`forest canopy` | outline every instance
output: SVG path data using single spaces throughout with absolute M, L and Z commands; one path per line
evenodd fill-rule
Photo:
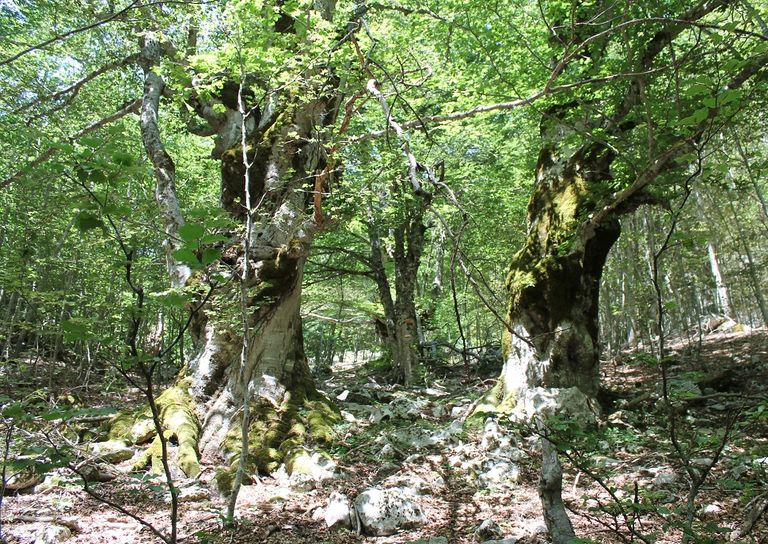
M 393 420 L 402 399 L 427 398 L 436 387 L 469 387 L 467 402 L 432 417 L 472 435 L 500 425 L 537 440 L 537 490 L 548 537 L 557 544 L 601 536 L 571 521 L 576 505 L 563 503 L 563 471 L 581 471 L 609 496 L 585 516 L 621 541 L 655 541 L 639 520 L 647 515 L 677 520 L 665 528 L 684 542 L 701 542 L 709 532 L 697 501 L 742 427 L 760 421 L 767 400 L 757 391 L 709 429 L 712 441 L 697 443 L 701 424 L 684 419 L 691 400 L 675 389 L 681 374 L 698 388 L 688 396 L 704 404 L 737 384 L 728 364 L 712 377 L 699 359 L 683 360 L 681 354 L 702 353 L 708 333 L 756 334 L 768 325 L 766 232 L 768 5 L 761 1 L 550 1 L 136 0 L 0 1 L 0 400 L 4 427 L 3 490 L 21 491 L 20 473 L 56 470 L 79 476 L 88 495 L 108 504 L 169 544 L 179 539 L 180 482 L 195 481 L 216 491 L 227 524 L 236 523 L 240 489 L 281 472 L 316 479 L 320 466 L 361 448 L 347 443 L 356 414 L 345 404 L 385 406 Z M 655 496 L 620 497 L 606 478 L 578 463 L 590 440 L 574 431 L 604 433 L 620 407 L 658 411 L 668 449 L 689 489 L 674 514 Z M 88 463 L 106 459 L 107 442 L 133 457 L 122 473 L 160 473 L 171 511 L 167 521 L 151 522 L 89 483 Z M 650 391 L 639 395 L 614 381 L 623 360 L 641 365 Z M 763 479 L 743 499 L 763 498 L 752 523 L 730 523 L 731 538 L 747 538 L 766 509 Z M 360 386 L 367 381 L 388 392 L 361 401 Z M 375 536 L 356 504 L 363 532 Z

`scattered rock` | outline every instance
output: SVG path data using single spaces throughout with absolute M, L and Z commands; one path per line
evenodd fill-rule
M 356 512 L 351 502 L 344 494 L 337 492 L 333 492 L 329 497 L 327 505 L 325 509 L 323 518 L 328 528 L 340 528 L 349 529 L 358 532 L 360 528 L 360 522 Z
M 434 494 L 445 485 L 445 481 L 441 475 L 435 472 L 430 472 L 424 475 L 423 477 L 409 472 L 401 473 L 391 476 L 384 481 L 385 487 L 397 487 L 413 495 L 429 495 Z
M 517 544 L 519 540 L 513 537 L 508 537 L 510 538 L 506 538 L 498 540 L 489 540 L 481 542 L 480 544 Z
M 654 480 L 654 485 L 659 486 L 671 485 L 677 482 L 677 475 L 673 473 L 667 472 L 660 472 L 655 475 Z
M 411 494 L 400 488 L 383 489 L 379 488 L 371 488 L 360 494 L 355 500 L 355 508 L 359 516 L 362 527 L 365 533 L 372 536 L 384 536 L 391 535 L 402 529 L 413 528 L 424 524 L 426 519 L 420 505 L 416 502 Z
M 592 461 L 595 467 L 603 469 L 615 467 L 620 466 L 621 462 L 615 459 L 605 456 L 593 456 Z
M 303 452 L 295 456 L 291 461 L 289 466 L 286 466 L 286 472 L 291 473 L 287 483 L 289 486 L 306 490 L 308 484 L 312 483 L 308 489 L 314 488 L 314 483 L 336 478 L 336 462 L 322 453 L 305 450 Z
M 549 418 L 555 415 L 568 416 L 571 420 L 583 425 L 595 425 L 599 414 L 597 401 L 588 397 L 576 387 L 568 388 L 549 388 L 537 387 L 531 389 L 527 389 L 523 391 L 514 413 L 520 419 L 529 420 L 538 414 Z
M 180 503 L 187 502 L 196 502 L 210 499 L 210 491 L 207 489 L 195 484 L 181 489 L 179 495 L 178 499 Z
M 429 387 L 424 390 L 425 394 L 429 396 L 439 397 L 446 396 L 449 394 L 446 390 L 438 386 L 433 387 Z
M 52 524 L 44 527 L 35 534 L 34 540 L 35 544 L 57 544 L 66 540 L 72 536 L 69 528 L 60 525 Z
M 518 482 L 520 474 L 520 470 L 518 465 L 507 460 L 490 458 L 482 463 L 481 468 L 477 474 L 477 483 L 479 487 L 486 488 L 491 488 L 506 484 L 514 484 Z
M 490 519 L 486 519 L 475 529 L 475 536 L 477 540 L 482 541 L 493 539 L 501 539 L 504 537 L 504 533 L 498 523 Z
M 460 418 L 464 416 L 468 410 L 469 406 L 462 405 L 460 406 L 456 406 L 452 407 L 450 414 L 451 419 L 455 420 Z
M 706 505 L 699 510 L 699 515 L 704 518 L 711 519 L 715 519 L 719 518 L 722 511 L 721 507 L 715 503 Z
M 118 463 L 133 458 L 134 452 L 123 440 L 108 440 L 108 441 L 92 443 L 89 447 L 90 453 L 109 463 Z
M 94 482 L 107 482 L 116 479 L 121 473 L 115 466 L 109 463 L 101 462 L 88 462 L 79 469 L 80 471 L 87 481 Z
M 543 518 L 539 517 L 532 520 L 527 524 L 527 531 L 532 535 L 543 535 L 548 533 L 548 529 L 546 524 Z

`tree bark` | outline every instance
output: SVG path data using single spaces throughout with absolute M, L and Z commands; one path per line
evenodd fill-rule
M 507 280 L 507 287 L 510 299 L 509 320 L 512 329 L 505 334 L 502 378 L 504 398 L 516 397 L 522 390 L 541 386 L 551 388 L 577 387 L 586 395 L 594 397 L 599 388 L 598 307 L 599 284 L 605 260 L 620 231 L 619 222 L 612 217 L 588 231 L 577 227 L 593 211 L 596 197 L 604 191 L 603 183 L 610 179 L 609 168 L 614 156 L 610 150 L 598 143 L 586 144 L 574 151 L 561 150 L 557 141 L 550 141 L 540 154 L 537 166 L 537 183 L 528 207 L 528 234 L 524 248 L 514 257 Z
M 385 342 L 392 356 L 393 368 L 393 379 L 399 383 L 408 384 L 412 382 L 414 370 L 420 359 L 418 351 L 418 322 L 415 299 L 418 272 L 424 245 L 426 228 L 423 221 L 426 204 L 422 198 L 417 198 L 412 201 L 408 200 L 401 205 L 402 209 L 394 229 L 394 247 L 393 256 L 395 273 L 394 284 L 395 298 L 392 297 L 391 283 L 386 273 L 382 256 L 382 243 L 373 213 L 373 209 L 369 207 L 369 217 L 368 230 L 371 249 L 370 261 L 380 300 L 384 309 L 386 330 Z
M 221 307 L 232 294 L 226 288 L 211 301 L 210 309 L 196 319 L 191 332 L 196 354 L 189 362 L 190 391 L 196 403 L 201 424 L 199 449 L 203 460 L 236 454 L 237 447 L 231 439 L 237 409 L 247 394 L 255 405 L 251 441 L 258 468 L 269 469 L 288 452 L 279 450 L 289 435 L 288 418 L 294 418 L 307 403 L 324 400 L 316 391 L 305 356 L 300 313 L 301 286 L 306 257 L 317 226 L 310 212 L 313 182 L 325 166 L 319 131 L 333 119 L 335 101 L 327 97 L 296 104 L 285 104 L 269 126 L 249 134 L 250 189 L 251 207 L 255 212 L 250 254 L 245 256 L 241 245 L 231 246 L 224 251 L 222 262 L 242 274 L 246 258 L 250 259 L 250 276 L 244 279 L 250 295 L 247 304 L 252 337 L 242 373 L 239 368 L 242 328 L 227 324 L 227 312 Z M 239 143 L 221 155 L 222 205 L 235 219 L 244 220 L 244 167 Z M 267 413 L 279 414 L 283 419 L 273 426 L 273 436 L 261 436 Z M 277 455 L 266 455 L 270 449 L 279 451 Z
M 198 450 L 201 461 L 228 466 L 218 484 L 223 491 L 231 490 L 232 478 L 242 447 L 239 419 L 245 401 L 250 405 L 249 469 L 274 471 L 280 462 L 290 463 L 306 443 L 331 439 L 330 423 L 337 419 L 337 410 L 315 387 L 305 354 L 300 313 L 301 286 L 306 259 L 317 225 L 313 213 L 313 196 L 327 163 L 324 143 L 328 126 L 334 122 L 338 104 L 335 90 L 338 80 L 329 69 L 324 86 L 318 86 L 318 69 L 303 75 L 304 92 L 272 90 L 261 115 L 244 116 L 236 104 L 223 102 L 227 110 L 213 121 L 214 157 L 221 162 L 221 205 L 236 223 L 246 223 L 249 212 L 254 226 L 247 244 L 242 243 L 238 228 L 228 233 L 233 241 L 223 246 L 221 260 L 194 274 L 181 274 L 173 254 L 183 220 L 174 187 L 175 165 L 163 145 L 156 121 L 164 84 L 151 68 L 156 59 L 145 53 L 145 94 L 141 119 L 145 148 L 153 164 L 157 186 L 157 201 L 166 225 L 166 252 L 172 284 L 204 292 L 204 278 L 219 275 L 218 287 L 191 316 L 190 333 L 194 353 L 176 383 L 195 412 Z M 245 312 L 248 323 L 244 328 L 239 301 L 241 294 L 239 280 L 246 288 Z M 241 354 L 246 328 L 249 332 L 247 353 Z M 290 26 L 278 31 L 292 32 Z

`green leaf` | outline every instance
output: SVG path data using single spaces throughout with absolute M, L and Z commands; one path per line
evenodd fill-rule
M 190 297 L 185 294 L 185 293 L 173 291 L 169 291 L 164 293 L 159 294 L 157 298 L 161 305 L 171 307 L 184 308 L 189 301 L 190 301 Z
M 212 244 L 216 242 L 227 242 L 231 239 L 229 237 L 221 234 L 208 234 L 203 236 L 200 240 L 200 244 Z
M 104 223 L 100 218 L 92 212 L 83 210 L 78 213 L 75 217 L 75 226 L 79 231 L 84 232 L 97 228 L 104 228 Z
M 61 326 L 65 336 L 68 340 L 77 340 L 86 338 L 88 335 L 88 328 L 84 323 L 72 320 L 62 321 Z
M 186 223 L 180 227 L 178 233 L 181 239 L 186 242 L 190 242 L 195 241 L 203 236 L 205 230 L 203 226 L 201 225 L 190 223 Z
M 207 265 L 220 259 L 221 257 L 221 251 L 217 249 L 208 248 L 203 251 L 202 260 L 203 265 Z
M 195 253 L 190 249 L 186 247 L 182 247 L 171 254 L 178 262 L 194 267 L 199 266 L 200 263 Z
M 134 162 L 132 154 L 122 151 L 116 151 L 112 156 L 113 161 L 118 165 L 123 166 L 131 166 Z
M 22 419 L 28 416 L 28 415 L 22 404 L 18 402 L 15 402 L 5 407 L 0 411 L 0 415 L 4 418 L 18 419 Z

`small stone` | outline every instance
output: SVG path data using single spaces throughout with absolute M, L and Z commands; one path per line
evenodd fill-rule
M 359 519 L 351 502 L 344 494 L 337 492 L 333 492 L 329 497 L 327 505 L 325 509 L 323 518 L 328 528 L 343 528 L 357 531 L 359 528 Z
M 621 464 L 621 462 L 615 459 L 604 456 L 595 456 L 592 460 L 593 464 L 598 468 L 604 468 L 602 469 L 608 468 L 615 467 Z
M 189 502 L 196 502 L 206 500 L 210 498 L 210 491 L 197 485 L 192 486 L 181 489 L 178 499 L 180 503 Z
M 476 528 L 475 533 L 476 538 L 480 541 L 492 539 L 500 539 L 504 537 L 504 533 L 498 523 L 490 519 L 486 519 Z
M 344 390 L 344 391 L 336 396 L 336 399 L 343 402 L 344 401 L 346 401 L 349 395 L 349 390 Z
M 730 476 L 734 479 L 739 480 L 744 476 L 749 473 L 750 467 L 747 465 L 742 463 L 735 466 L 729 471 Z
M 382 489 L 378 488 L 371 488 L 360 494 L 355 500 L 355 508 L 358 513 L 362 527 L 365 533 L 372 536 L 386 536 L 394 534 L 402 529 L 408 529 L 423 525 L 426 521 L 422 508 L 414 499 L 412 495 L 399 488 Z
M 433 396 L 440 397 L 448 395 L 448 392 L 443 389 L 435 387 L 429 387 L 425 389 L 425 393 L 430 396 Z
M 483 463 L 482 468 L 478 473 L 477 480 L 478 485 L 482 487 L 489 488 L 504 484 L 514 484 L 519 480 L 520 472 L 519 467 L 514 463 L 505 460 L 489 459 Z
M 703 468 L 711 466 L 713 462 L 713 459 L 709 458 L 694 458 L 690 460 L 690 463 L 695 466 Z
M 673 473 L 663 472 L 658 472 L 654 478 L 654 485 L 658 486 L 671 485 L 677 482 L 677 475 Z
M 543 518 L 535 518 L 528 523 L 528 530 L 530 534 L 535 535 L 542 535 L 548 533 L 548 529 L 546 524 Z
M 519 540 L 513 537 L 508 537 L 510 538 L 506 538 L 498 540 L 489 540 L 481 542 L 480 544 L 517 544 L 518 541 Z
M 465 406 L 455 406 L 451 409 L 450 416 L 453 419 L 457 419 L 462 417 L 466 412 L 468 408 Z
M 134 454 L 133 450 L 123 441 L 119 440 L 110 440 L 102 442 L 98 442 L 91 444 L 89 448 L 91 453 L 110 463 L 118 463 L 132 458 Z
M 288 500 L 293 494 L 292 490 L 287 488 L 279 488 L 269 497 L 268 502 L 271 503 L 275 503 L 284 502 Z
M 706 518 L 710 519 L 714 519 L 718 518 L 722 511 L 721 507 L 719 505 L 712 503 L 714 504 L 709 504 L 705 506 L 699 510 L 699 515 Z
M 44 527 L 36 533 L 34 542 L 37 544 L 58 544 L 68 539 L 72 536 L 69 528 L 62 526 L 53 524 Z
M 432 407 L 431 412 L 432 417 L 439 419 L 445 418 L 448 414 L 448 411 L 446 406 L 442 404 L 437 404 Z

